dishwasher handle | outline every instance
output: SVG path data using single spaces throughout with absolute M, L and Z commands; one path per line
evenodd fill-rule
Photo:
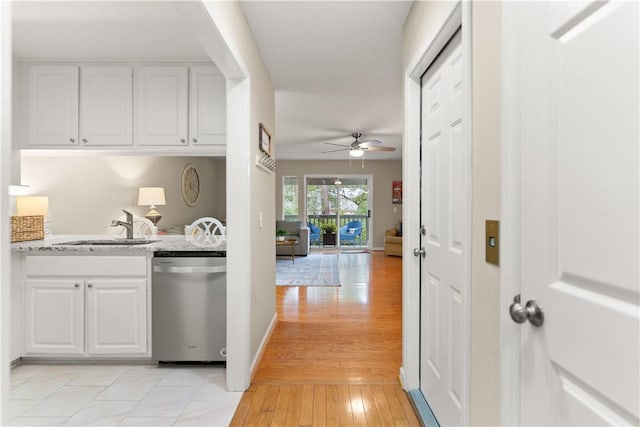
M 180 274 L 191 273 L 224 273 L 227 271 L 225 265 L 221 266 L 182 266 L 184 267 L 167 266 L 153 265 L 153 273 L 176 273 Z

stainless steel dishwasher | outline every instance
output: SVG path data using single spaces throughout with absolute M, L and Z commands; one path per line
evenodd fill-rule
M 218 251 L 196 252 L 172 252 L 159 251 L 153 257 L 152 290 L 152 360 L 169 362 L 186 361 L 226 361 L 226 252 Z

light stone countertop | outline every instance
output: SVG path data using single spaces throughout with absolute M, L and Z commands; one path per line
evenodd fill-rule
M 160 240 L 153 243 L 134 245 L 66 245 L 62 243 L 83 240 L 107 240 L 121 238 L 121 236 L 107 235 L 53 235 L 47 237 L 43 240 L 39 240 L 11 243 L 11 249 L 15 252 L 36 252 L 41 253 L 64 252 L 81 252 L 103 253 L 124 252 L 131 253 L 140 252 L 145 253 L 163 251 L 226 251 L 226 240 L 221 241 L 219 245 L 214 246 L 210 245 L 206 246 L 200 245 L 192 240 L 187 239 L 186 235 L 163 235 L 150 238 L 150 240 Z

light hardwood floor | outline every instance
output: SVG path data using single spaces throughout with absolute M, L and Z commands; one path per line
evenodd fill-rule
M 341 287 L 276 287 L 278 322 L 253 379 L 251 388 L 244 394 L 230 425 L 239 426 L 337 426 L 341 425 L 374 426 L 419 425 L 408 399 L 398 383 L 398 374 L 401 363 L 401 323 L 402 315 L 401 258 L 384 256 L 380 251 L 369 254 L 340 254 Z

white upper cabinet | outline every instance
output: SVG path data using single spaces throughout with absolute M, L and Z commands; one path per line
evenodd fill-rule
M 86 148 L 135 150 L 140 147 L 146 152 L 177 153 L 186 154 L 200 145 L 208 151 L 223 153 L 226 142 L 226 79 L 214 65 L 184 63 L 171 65 L 145 64 L 61 64 L 25 63 L 23 70 L 22 97 L 23 98 L 21 144 L 22 148 L 43 149 L 79 149 Z
M 27 67 L 27 75 L 24 98 L 27 102 L 26 113 L 27 117 L 26 146 L 74 146 L 78 144 L 78 66 L 70 65 L 62 65 L 40 66 L 33 65 Z
M 80 145 L 105 146 L 133 145 L 132 128 L 132 105 L 133 101 L 132 92 L 132 66 L 82 66 L 80 76 Z
M 164 146 L 187 145 L 188 131 L 187 115 L 188 111 L 188 66 L 143 66 L 136 69 L 136 94 L 135 114 L 136 118 L 135 139 L 138 145 Z
M 214 66 L 191 66 L 190 71 L 190 87 L 189 128 L 190 143 L 194 145 L 225 145 L 226 141 L 226 81 L 223 75 Z

